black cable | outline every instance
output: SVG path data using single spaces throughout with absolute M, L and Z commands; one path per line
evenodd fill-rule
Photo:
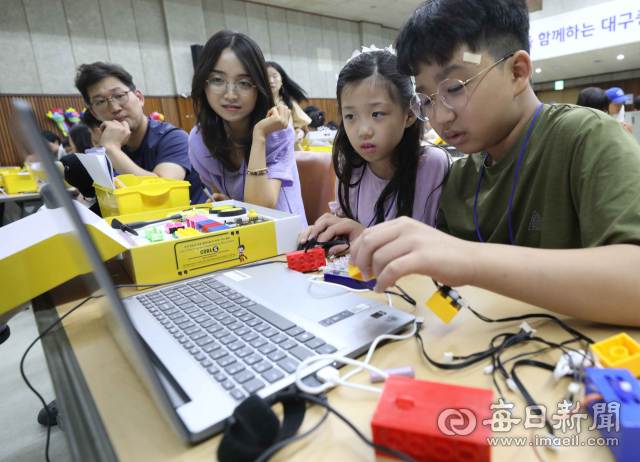
M 396 285 L 396 287 L 403 293 L 399 293 L 391 291 L 385 291 L 384 294 L 394 295 L 399 297 L 403 299 L 413 306 L 416 306 L 416 301 L 411 297 L 402 289 Z M 354 278 L 352 280 L 365 289 L 371 291 L 375 290 L 366 284 L 362 281 Z
M 537 411 L 541 414 L 542 412 L 540 408 L 519 379 L 516 373 L 516 369 L 521 366 L 531 366 L 541 368 L 553 372 L 555 368 L 553 365 L 535 360 L 519 360 L 512 366 L 511 374 L 516 385 L 527 402 L 529 406 L 535 406 L 533 413 Z M 551 435 L 554 435 L 553 427 L 546 417 L 545 415 L 545 425 Z
M 324 407 L 328 410 L 333 413 L 351 428 L 357 435 L 361 439 L 367 444 L 375 449 L 408 462 L 417 462 L 413 458 L 403 453 L 379 444 L 369 440 L 345 417 L 333 408 L 326 402 L 316 396 L 305 393 L 299 393 L 298 396 L 309 401 L 311 401 Z
M 24 363 L 27 355 L 31 348 L 53 328 L 78 308 L 85 304 L 89 300 L 103 297 L 105 295 L 101 295 L 97 296 L 90 296 L 81 302 L 53 323 L 38 336 L 28 347 L 22 357 L 20 364 L 20 369 L 21 375 L 24 381 L 29 388 L 37 397 L 41 402 L 46 411 L 47 421 L 47 431 L 45 453 L 45 461 L 50 462 L 49 455 L 51 425 L 53 417 L 50 412 L 44 399 L 36 389 L 31 384 L 27 378 L 24 369 Z
M 295 435 L 289 438 L 280 441 L 264 451 L 254 462 L 265 462 L 269 460 L 276 452 L 288 445 L 307 436 L 319 428 L 321 424 L 325 422 L 330 412 L 327 408 L 324 416 L 308 431 L 300 435 Z M 318 396 L 325 401 L 327 400 L 326 396 L 324 393 Z

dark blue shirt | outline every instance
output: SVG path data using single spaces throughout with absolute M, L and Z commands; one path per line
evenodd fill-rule
M 140 146 L 137 150 L 132 152 L 124 145 L 122 149 L 139 167 L 152 172 L 156 166 L 162 163 L 173 163 L 181 166 L 186 169 L 185 181 L 190 181 L 190 196 L 191 204 L 201 204 L 206 202 L 207 197 L 201 187 L 199 174 L 193 169 L 188 154 L 188 134 L 183 130 L 167 123 L 148 118 L 148 125 L 147 130 Z

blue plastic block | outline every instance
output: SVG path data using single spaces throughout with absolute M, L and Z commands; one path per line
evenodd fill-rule
M 209 233 L 216 233 L 216 232 L 228 229 L 230 229 L 230 227 L 225 225 L 220 225 L 222 226 L 217 226 L 213 228 L 209 228 L 208 234 Z
M 596 393 L 601 395 L 606 406 L 605 413 L 612 415 L 611 421 L 615 423 L 616 418 L 615 413 L 611 412 L 609 406 L 613 403 L 619 403 L 619 432 L 615 426 L 609 429 L 600 426 L 601 435 L 605 438 L 618 438 L 618 445 L 607 445 L 618 462 L 628 462 L 637 461 L 640 450 L 640 383 L 628 369 L 605 368 L 607 369 L 586 368 L 585 389 L 586 394 Z M 594 406 L 598 402 L 593 402 L 586 407 L 593 418 L 594 412 Z
M 325 273 L 324 278 L 325 282 L 333 283 L 338 284 L 354 289 L 364 289 L 363 284 L 371 288 L 375 287 L 377 281 L 374 279 L 367 281 L 358 280 L 353 278 L 344 276 L 336 275 L 329 273 Z
M 202 225 L 210 223 L 214 223 L 214 220 L 207 220 L 205 221 L 200 221 L 195 223 L 195 229 L 202 232 Z

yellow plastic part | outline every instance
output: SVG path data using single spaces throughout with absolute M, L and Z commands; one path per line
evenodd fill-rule
M 258 218 L 258 214 L 257 213 L 254 209 L 250 209 L 249 213 L 247 215 L 248 218 Z
M 217 206 L 212 208 L 211 210 L 215 211 L 213 212 L 218 212 L 227 209 L 232 208 L 235 206 L 227 205 L 223 205 L 221 206 Z
M 426 303 L 426 306 L 430 308 L 441 320 L 447 324 L 458 314 L 459 310 L 457 307 L 452 304 L 453 300 L 449 297 L 445 297 L 438 289 Z
M 180 207 L 190 207 L 189 191 L 190 182 L 168 179 L 160 179 L 156 177 L 138 177 L 134 175 L 126 174 L 116 177 L 126 187 L 116 189 L 106 188 L 94 183 L 97 198 L 103 218 Z
M 165 183 L 165 180 L 161 178 L 151 178 L 141 182 L 140 185 L 154 184 L 161 183 Z
M 38 188 L 37 183 L 33 175 L 29 172 L 17 172 L 13 173 L 4 173 L 0 175 L 6 194 L 17 194 L 25 192 L 37 192 Z
M 609 368 L 626 368 L 630 370 L 634 376 L 640 377 L 640 345 L 626 333 L 621 333 L 602 341 L 594 344 L 591 347 L 598 357 L 602 365 Z
M 349 277 L 354 278 L 352 279 L 364 280 L 361 273 L 360 269 L 356 266 L 353 266 L 348 264 L 347 266 L 348 266 Z M 370 280 L 375 278 L 375 274 L 372 274 L 372 276 Z
M 196 230 L 192 228 L 183 228 L 185 229 L 180 229 L 176 230 L 175 235 L 181 237 L 189 237 L 202 234 L 201 232 Z
M 1 179 L 2 174 L 16 173 L 20 172 L 21 168 L 19 167 L 0 167 L 0 187 L 4 186 L 3 185 L 2 178 Z

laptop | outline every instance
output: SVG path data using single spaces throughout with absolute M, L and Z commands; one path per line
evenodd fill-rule
M 412 324 L 414 316 L 350 292 L 339 286 L 311 283 L 308 276 L 276 264 L 261 263 L 242 266 L 164 286 L 121 299 L 80 217 L 48 152 L 29 103 L 15 99 L 14 107 L 19 123 L 20 136 L 31 152 L 36 153 L 49 176 L 51 192 L 56 206 L 63 208 L 72 226 L 77 258 L 86 259 L 84 266 L 93 269 L 89 277 L 106 299 L 105 318 L 112 334 L 170 424 L 185 442 L 195 443 L 222 431 L 226 421 L 240 402 L 252 393 L 264 398 L 293 387 L 296 368 L 303 359 L 328 352 L 355 358 L 366 351 L 377 336 L 402 331 Z M 305 383 L 318 383 L 313 374 L 331 361 L 317 362 L 304 371 Z

